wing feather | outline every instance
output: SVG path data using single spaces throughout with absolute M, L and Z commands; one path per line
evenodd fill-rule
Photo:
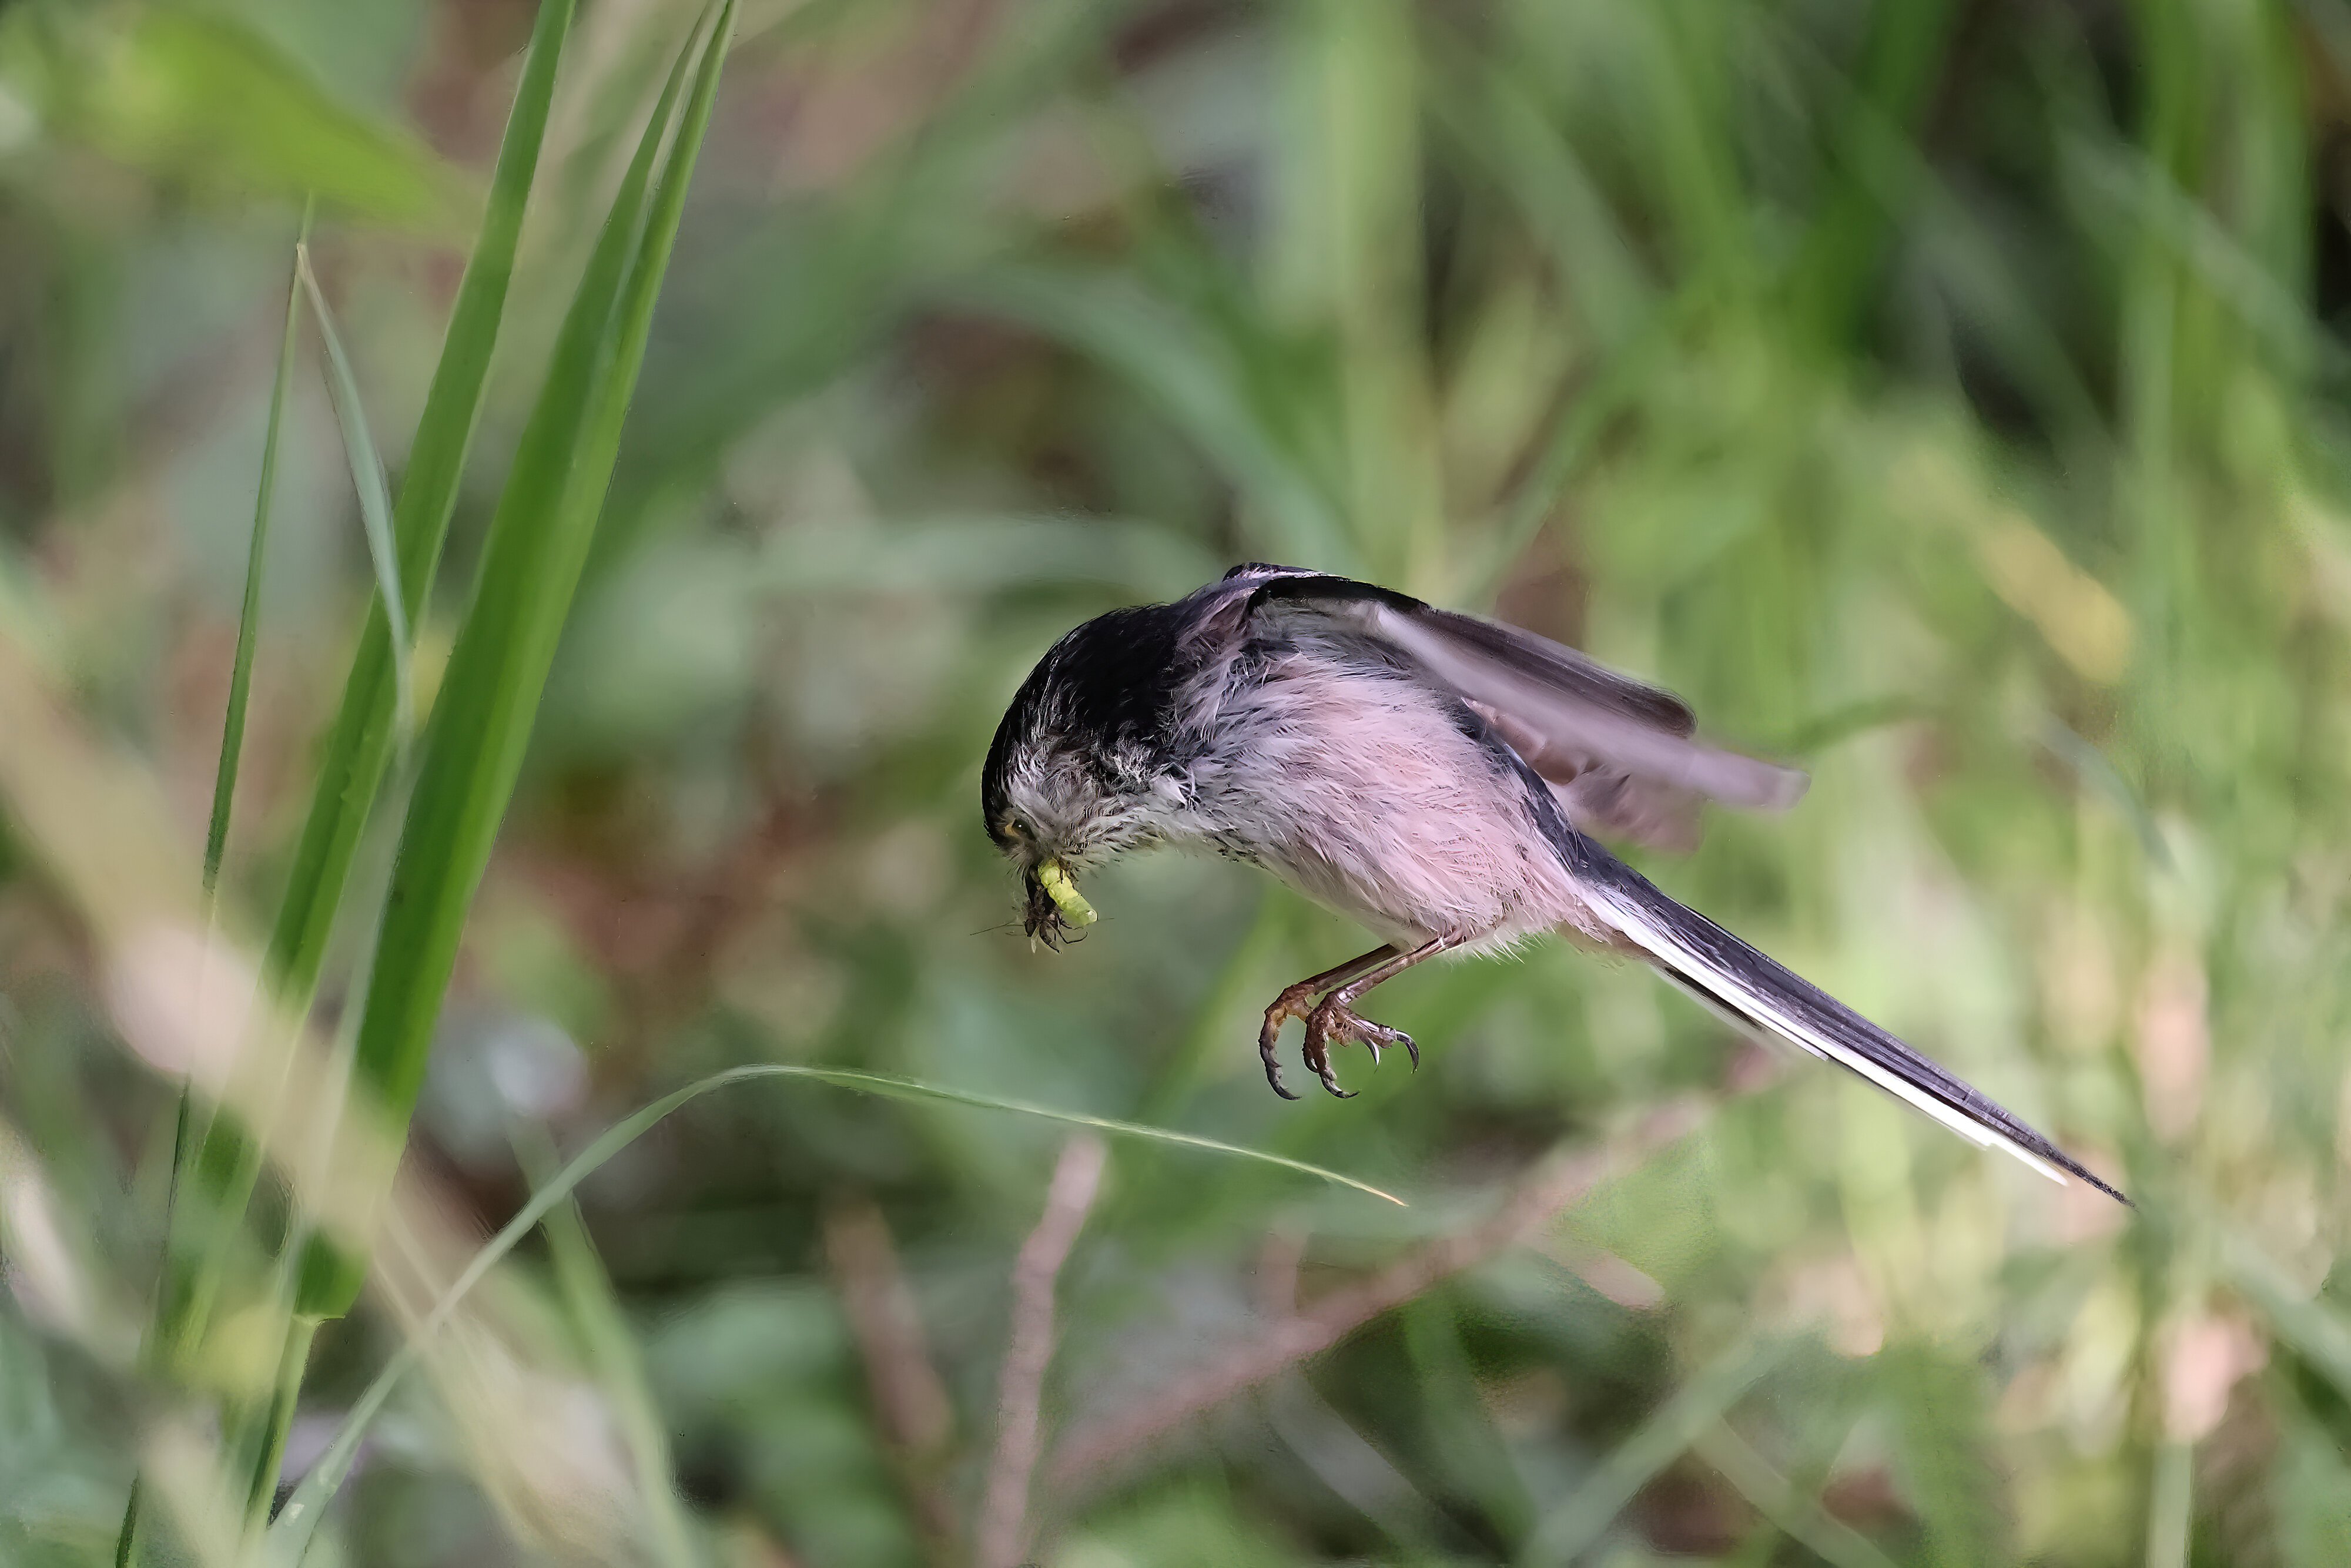
M 1782 810 L 1801 797 L 1809 781 L 1802 771 L 1708 745 L 1696 738 L 1696 717 L 1678 696 L 1609 668 L 1580 652 L 1521 629 L 1437 608 L 1405 594 L 1350 579 L 1253 564 L 1234 570 L 1225 582 L 1250 587 L 1248 603 L 1312 603 L 1344 616 L 1398 649 L 1463 697 L 1554 789 L 1572 820 L 1604 833 L 1666 848 L 1687 848 L 1697 837 L 1697 809 L 1704 798 L 1750 810 Z

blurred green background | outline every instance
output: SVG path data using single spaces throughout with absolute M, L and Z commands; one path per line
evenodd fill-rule
M 746 5 L 589 568 L 444 1015 L 411 1153 L 488 1230 L 514 1213 L 549 1157 L 694 1077 L 750 1061 L 863 1068 L 1278 1151 L 1394 1189 L 1409 1207 L 1216 1155 L 1117 1140 L 1058 1288 L 1024 1552 L 1059 1568 L 1322 1563 L 2351 1563 L 2351 1087 L 2340 1050 L 2351 1012 L 2351 5 L 2316 0 L 769 0 Z M 1063 955 L 1031 954 L 976 810 L 977 768 L 1004 700 L 1053 636 L 1105 607 L 1176 594 L 1248 558 L 1350 571 L 1553 634 L 1687 695 L 1716 737 L 1810 767 L 1813 792 L 1784 820 L 1713 819 L 1702 851 L 1649 873 L 1979 1083 L 2140 1197 L 2137 1215 L 2043 1183 L 1818 1066 L 1781 1069 L 1651 977 L 1554 946 L 1402 977 L 1369 1010 L 1422 1040 L 1425 1065 L 1342 1063 L 1361 1099 L 1276 1102 L 1249 1045 L 1273 990 L 1362 946 L 1360 935 L 1235 866 L 1144 858 L 1088 884 L 1102 922 Z M 81 718 L 154 773 L 193 845 L 212 783 L 295 224 L 315 191 L 314 262 L 397 481 L 533 22 L 528 0 L 14 0 L 0 6 L 0 599 L 65 670 Z M 413 1568 L 566 1561 L 1001 1568 L 983 1529 L 1017 1283 L 1065 1127 L 782 1080 L 697 1100 L 580 1188 L 580 1231 L 530 1240 L 497 1281 L 549 1385 L 523 1451 L 628 1517 L 592 1542 L 488 1480 L 479 1435 L 421 1383 L 379 1420 L 309 1561 Z M 72 1279 L 152 1290 L 177 1093 L 117 1048 L 74 916 L 16 848 L 1 883 L 0 1563 L 110 1563 L 141 1418 L 193 1394 L 98 1346 Z M 225 896 L 273 908 L 373 578 L 324 379 L 306 345 L 289 405 Z M 597 0 L 567 51 L 498 359 L 418 660 L 429 693 L 574 274 L 693 5 Z M 371 1309 L 322 1333 L 287 1456 L 298 1477 L 400 1335 Z M 1555 1146 L 1594 1154 L 1574 1191 L 1534 1192 L 1514 1243 L 1483 1226 Z M 343 1012 L 363 931 L 329 963 L 321 1023 Z

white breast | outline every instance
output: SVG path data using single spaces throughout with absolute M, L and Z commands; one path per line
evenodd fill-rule
M 1564 866 L 1537 824 L 1520 779 L 1466 733 L 1444 695 L 1407 677 L 1364 669 L 1311 644 L 1280 657 L 1261 683 L 1230 699 L 1218 716 L 1210 754 L 1194 769 L 1190 842 L 1252 859 L 1310 898 L 1358 921 L 1385 941 L 1410 946 L 1447 933 L 1468 935 L 1468 951 L 1496 949 L 1565 921 L 1583 925 L 1588 918 Z

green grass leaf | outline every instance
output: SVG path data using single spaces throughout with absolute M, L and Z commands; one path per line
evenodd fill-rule
M 2346 1400 L 2351 1400 L 2351 1324 L 2324 1293 L 2314 1297 L 2298 1287 L 2283 1268 L 2237 1226 L 2223 1229 L 2220 1257 L 2225 1279 L 2262 1313 L 2271 1332 L 2329 1382 Z
M 432 716 L 368 987 L 355 1058 L 355 1093 L 398 1134 L 405 1134 L 467 915 L 524 759 L 538 708 L 602 503 L 695 160 L 712 110 L 736 9 L 725 0 L 680 55 L 579 286 L 489 532 L 473 604 L 460 631 Z M 330 1243 L 316 1241 L 304 1269 L 301 1311 L 339 1316 L 356 1295 L 364 1264 Z M 652 169 L 665 141 L 668 149 L 657 179 Z
M 229 690 L 204 851 L 203 885 L 207 897 L 214 894 L 224 856 L 237 778 L 249 695 L 251 670 L 257 641 L 262 580 L 275 493 L 280 432 L 298 342 L 299 281 L 315 205 L 307 202 L 297 237 L 280 350 L 272 387 Z
M 1835 1568 L 1895 1568 L 1894 1562 L 1873 1542 L 1828 1511 L 1817 1500 L 1802 1495 L 1726 1423 L 1719 1422 L 1695 1440 L 1694 1451 L 1734 1486 L 1777 1530 Z
M 357 381 L 308 259 L 307 244 L 297 246 L 297 277 L 319 327 L 328 363 L 329 389 L 362 517 L 362 524 L 392 650 L 396 727 L 413 720 L 413 701 L 409 682 L 409 653 L 412 643 L 394 547 L 392 501 L 380 453 L 366 419 Z
M 1364 570 L 1346 517 L 1284 426 L 1283 402 L 1297 402 L 1303 390 L 1292 384 L 1269 390 L 1261 361 L 1276 356 L 1265 343 L 1251 343 L 1242 325 L 1185 307 L 1102 269 L 1048 264 L 1005 264 L 939 292 L 948 305 L 997 316 L 1061 341 L 1127 380 L 1159 406 L 1261 513 L 1268 545 L 1281 557 L 1341 570 Z
M 306 236 L 296 245 L 296 296 L 308 302 L 324 347 L 329 388 L 378 583 L 378 601 L 386 617 L 395 649 L 394 685 L 399 712 L 410 711 L 406 653 L 410 643 L 392 541 L 392 505 L 379 450 L 367 423 L 355 374 L 309 263 Z M 194 1168 L 208 1173 L 192 1250 L 181 1254 L 193 1260 L 194 1274 L 187 1298 L 164 1315 L 164 1343 L 186 1345 L 208 1321 L 235 1224 L 245 1212 L 259 1177 L 263 1157 L 258 1144 L 223 1125 L 216 1137 L 208 1130 Z M 247 580 L 247 622 L 240 631 L 240 660 L 250 658 L 246 644 L 257 591 L 259 547 L 266 520 L 276 435 L 275 407 L 256 532 L 256 560 Z M 273 1445 L 265 1444 L 262 1460 L 272 1475 L 256 1474 L 256 1491 L 266 1500 L 276 1464 Z M 225 834 L 227 811 L 225 798 L 215 798 L 213 825 Z M 298 1388 L 300 1352 L 290 1343 L 287 1350 L 293 1388 Z M 208 840 L 205 886 L 209 893 L 217 866 L 216 851 Z M 175 1155 L 175 1173 L 183 1173 L 188 1162 Z M 233 781 L 225 736 L 224 765 Z M 307 1350 L 308 1334 L 302 1333 L 300 1350 Z M 242 709 L 234 712 L 241 734 Z
M 480 233 L 465 270 L 415 436 L 393 518 L 402 611 L 412 623 L 421 617 L 439 563 L 504 313 L 526 204 L 545 133 L 559 64 L 575 10 L 571 0 L 546 0 L 541 5 L 498 157 Z M 317 979 L 340 898 L 390 754 L 399 693 L 389 607 L 378 602 L 361 633 L 341 701 L 323 746 L 319 778 L 270 942 L 269 964 L 284 990 L 296 1000 L 307 999 Z
M 667 1117 L 695 1100 L 734 1084 L 773 1079 L 802 1080 L 901 1101 L 935 1103 L 1013 1113 L 1142 1141 L 1237 1157 L 1299 1173 L 1403 1207 L 1403 1198 L 1356 1178 L 1293 1158 L 1168 1129 L 1096 1116 L 916 1081 L 852 1070 L 787 1064 L 754 1064 L 709 1075 L 654 1101 L 607 1130 L 535 1191 L 531 1198 L 467 1264 L 416 1332 L 357 1399 L 319 1460 L 289 1499 L 271 1533 L 287 1563 L 298 1562 L 324 1505 L 337 1490 L 368 1427 L 395 1386 L 421 1356 L 421 1344 L 445 1325 L 469 1291 L 585 1179 Z
M 548 120 L 559 59 L 574 14 L 571 0 L 547 0 L 540 9 L 498 159 L 482 228 L 465 275 L 415 438 L 392 528 L 398 542 L 399 607 L 405 625 L 415 621 L 434 573 L 502 317 L 522 220 Z M 400 695 L 390 603 L 379 592 L 361 636 L 345 693 L 322 749 L 319 774 L 268 949 L 269 969 L 297 1011 L 307 1002 L 317 979 L 337 905 L 388 758 Z M 236 1223 L 257 1173 L 260 1153 L 229 1119 L 215 1116 L 206 1125 L 193 1162 L 181 1168 L 200 1193 L 210 1235 Z M 203 1332 L 204 1306 L 217 1282 L 199 1277 L 220 1267 L 221 1247 L 214 1243 L 192 1251 L 177 1247 L 164 1288 L 168 1343 L 185 1343 Z
M 279 351 L 271 392 L 238 625 L 204 857 L 201 886 L 207 900 L 216 894 L 238 775 L 259 622 L 261 590 L 275 492 L 280 433 L 297 353 L 305 253 L 315 213 L 315 202 L 306 201 L 297 236 Z M 182 1231 L 177 1199 L 190 1168 L 194 1109 L 190 1088 L 183 1087 L 180 1097 L 164 1222 L 167 1249 L 173 1257 L 196 1257 L 209 1249 L 210 1231 L 193 1245 Z M 134 1476 L 117 1538 L 115 1568 L 127 1568 L 136 1550 L 141 1496 L 141 1478 Z M 157 1292 L 151 1343 L 170 1344 L 175 1327 L 170 1320 L 173 1295 L 167 1290 Z

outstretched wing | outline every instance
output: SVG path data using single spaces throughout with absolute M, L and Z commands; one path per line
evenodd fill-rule
M 1351 620 L 1394 645 L 1453 689 L 1553 788 L 1571 821 L 1592 831 L 1662 847 L 1686 847 L 1696 839 L 1698 808 L 1704 798 L 1747 809 L 1782 810 L 1801 797 L 1809 780 L 1802 771 L 1706 745 L 1695 737 L 1696 717 L 1678 697 L 1608 668 L 1571 648 L 1518 628 L 1434 607 L 1409 596 L 1353 580 L 1253 563 L 1228 573 L 1227 585 L 1252 585 L 1247 600 L 1251 608 L 1271 601 L 1311 602 Z

